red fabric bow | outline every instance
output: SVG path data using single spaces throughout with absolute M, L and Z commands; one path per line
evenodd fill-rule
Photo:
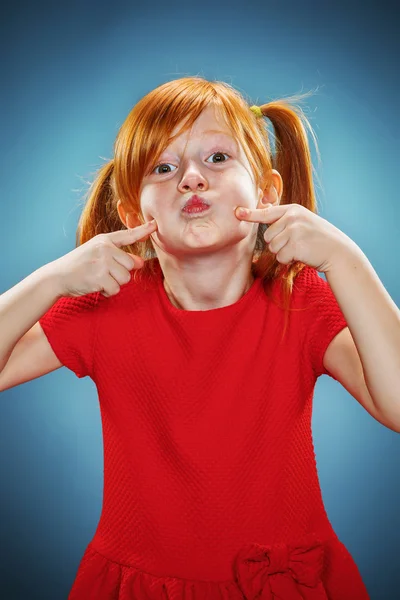
M 321 579 L 321 574 L 323 566 L 324 550 L 322 542 L 310 534 L 301 543 L 293 545 L 286 544 L 262 545 L 255 543 L 249 544 L 243 547 L 236 556 L 235 565 L 235 574 L 237 583 L 246 600 L 329 600 Z

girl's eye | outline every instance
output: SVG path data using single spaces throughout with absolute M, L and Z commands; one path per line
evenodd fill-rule
M 154 172 L 157 174 L 167 174 L 171 171 L 167 171 L 157 172 L 157 169 L 165 167 L 175 166 L 168 163 L 161 163 L 154 168 L 153 172 Z
M 175 167 L 169 163 L 160 163 L 160 164 L 156 166 L 153 170 L 154 173 L 159 174 L 167 174 L 171 172 L 171 171 L 164 170 L 160 172 L 156 170 L 158 169 L 168 167 Z M 209 158 L 210 158 L 215 155 L 230 157 L 228 154 L 219 151 L 212 153 Z M 226 162 L 225 158 L 224 160 L 219 160 L 215 163 L 212 164 L 217 164 L 222 162 Z
M 229 159 L 229 155 L 220 151 L 217 151 L 213 153 L 209 158 L 212 158 L 210 157 L 216 155 L 223 156 L 227 156 Z M 224 160 L 218 160 L 217 163 L 213 163 L 216 164 L 223 162 L 227 162 Z

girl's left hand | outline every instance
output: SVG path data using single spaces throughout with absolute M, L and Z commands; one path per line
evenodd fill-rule
M 328 221 L 301 205 L 294 203 L 286 205 L 279 205 L 275 206 L 268 204 L 263 209 L 248 209 L 248 214 L 242 216 L 239 212 L 240 207 L 236 208 L 235 215 L 239 220 L 270 224 L 264 234 L 264 238 L 269 250 L 276 255 L 276 259 L 283 264 L 288 264 L 294 261 L 299 261 L 321 272 L 328 272 L 335 262 L 337 256 L 347 253 L 353 253 L 357 247 L 354 241 Z

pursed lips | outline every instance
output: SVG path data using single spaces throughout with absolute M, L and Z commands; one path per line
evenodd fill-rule
M 192 195 L 185 203 L 181 210 L 183 210 L 186 208 L 193 206 L 202 206 L 207 205 L 205 206 L 210 206 L 210 202 L 204 198 L 201 197 L 197 195 Z

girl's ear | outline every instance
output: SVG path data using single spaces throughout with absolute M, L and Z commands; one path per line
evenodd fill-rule
M 269 189 L 265 190 L 263 194 L 261 189 L 259 190 L 260 196 L 259 202 L 257 208 L 262 208 L 269 203 L 275 206 L 279 205 L 282 196 L 283 190 L 283 182 L 282 178 L 280 174 L 276 169 L 272 169 L 271 177 L 272 179 L 272 183 Z
M 117 205 L 117 209 L 121 222 L 128 228 L 133 228 L 141 225 L 142 224 L 139 219 L 135 212 L 125 212 L 121 200 L 118 200 Z
M 282 178 L 280 174 L 276 169 L 272 169 L 272 184 L 275 189 L 275 194 L 278 205 L 279 204 L 283 191 L 283 182 Z

